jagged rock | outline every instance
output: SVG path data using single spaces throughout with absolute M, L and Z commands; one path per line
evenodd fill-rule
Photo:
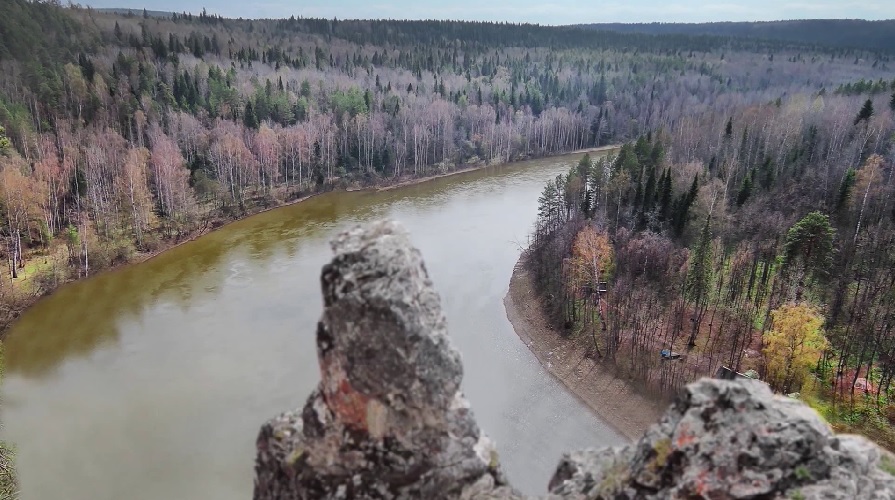
M 836 436 L 816 413 L 799 401 L 773 395 L 765 384 L 755 381 L 728 381 L 704 379 L 688 386 L 659 423 L 651 427 L 638 443 L 622 448 L 576 452 L 564 456 L 550 484 L 551 492 L 556 496 L 595 499 L 672 499 L 695 498 L 718 499 L 895 499 L 895 478 L 882 470 L 881 451 L 873 444 L 859 436 Z
M 357 498 L 514 498 L 518 495 L 506 485 L 493 444 L 481 433 L 459 388 L 462 376 L 460 357 L 449 341 L 439 298 L 431 284 L 419 252 L 411 246 L 406 231 L 394 222 L 382 222 L 342 233 L 331 243 L 335 256 L 322 272 L 324 311 L 317 330 L 317 347 L 322 380 L 301 411 L 287 412 L 264 425 L 258 439 L 254 499 Z
M 522 498 L 504 480 L 493 444 L 482 435 L 459 388 L 462 376 L 460 357 L 449 341 L 440 303 L 418 251 L 412 247 L 405 231 L 394 222 L 382 222 L 341 234 L 332 243 L 335 258 L 322 271 L 324 311 L 316 332 L 321 381 L 302 409 L 280 415 L 264 425 L 257 440 L 255 500 L 335 498 L 434 499 Z M 861 436 L 836 436 L 818 415 L 799 401 L 773 395 L 767 386 L 759 381 L 706 379 L 689 385 L 661 419 L 636 443 L 623 447 L 575 452 L 564 455 L 549 485 L 551 498 L 614 499 L 850 499 L 895 499 L 895 478 L 888 473 L 895 467 L 892 457 Z

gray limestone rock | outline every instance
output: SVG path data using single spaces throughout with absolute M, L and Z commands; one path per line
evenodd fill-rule
M 467 403 L 459 391 L 462 374 L 460 356 L 450 343 L 441 307 L 418 250 L 412 247 L 405 230 L 393 222 L 381 222 L 343 232 L 331 243 L 335 256 L 324 268 L 321 278 L 325 309 L 318 325 L 316 340 L 322 380 L 301 411 L 287 412 L 264 424 L 257 441 L 255 499 L 374 498 L 514 498 L 518 495 L 506 485 L 493 444 L 480 432 Z
M 797 400 L 773 395 L 766 384 L 756 381 L 728 381 L 705 379 L 689 385 L 666 413 L 660 423 L 653 425 L 637 443 L 621 449 L 579 452 L 564 456 L 550 484 L 552 493 L 566 497 L 596 499 L 642 498 L 647 499 L 750 499 L 827 498 L 872 499 L 895 498 L 895 478 L 883 471 L 880 450 L 864 438 L 855 436 L 836 436 L 815 412 Z

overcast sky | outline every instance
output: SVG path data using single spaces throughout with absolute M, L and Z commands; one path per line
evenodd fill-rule
M 654 22 L 752 21 L 819 18 L 895 19 L 895 0 L 616 0 L 611 2 L 595 0 L 372 0 L 267 0 L 258 2 L 223 0 L 86 0 L 87 4 L 96 7 L 124 7 L 166 11 L 184 11 L 199 12 L 204 7 L 210 12 L 229 17 L 260 18 L 284 18 L 290 15 L 344 19 L 353 18 L 452 19 L 527 22 L 546 24 L 570 24 L 600 22 Z

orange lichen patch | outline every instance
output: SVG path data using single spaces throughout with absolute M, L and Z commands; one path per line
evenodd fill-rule
M 703 498 L 712 498 L 711 493 L 712 493 L 711 489 L 709 485 L 708 476 L 708 470 L 700 472 L 695 481 L 694 488 L 696 495 Z
M 367 430 L 367 405 L 370 398 L 354 390 L 347 379 L 342 379 L 338 385 L 337 390 L 327 395 L 327 403 L 329 407 L 337 416 L 337 418 L 347 425 L 363 430 Z
M 687 426 L 681 426 L 678 428 L 675 443 L 676 448 L 682 448 L 687 446 L 693 443 L 697 440 L 697 436 L 689 430 Z
M 346 425 L 362 430 L 367 430 L 367 406 L 370 398 L 354 389 L 347 377 L 338 360 L 327 358 L 321 359 L 322 385 L 322 392 L 327 405 L 337 419 Z

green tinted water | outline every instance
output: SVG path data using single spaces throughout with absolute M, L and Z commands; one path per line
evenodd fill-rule
M 589 445 L 621 443 L 623 438 L 598 420 L 544 370 L 512 330 L 502 302 L 514 266 L 536 216 L 536 200 L 545 182 L 578 161 L 580 154 L 488 168 L 385 192 L 331 193 L 243 220 L 145 262 L 67 286 L 30 309 L 9 333 L 5 346 L 8 373 L 4 388 L 4 437 L 16 443 L 23 499 L 251 499 L 255 437 L 261 423 L 281 411 L 300 406 L 319 379 L 314 342 L 315 325 L 322 306 L 319 290 L 319 269 L 330 258 L 329 237 L 349 225 L 384 217 L 399 219 L 409 230 L 442 297 L 452 338 L 464 356 L 464 387 L 482 428 L 495 439 L 512 482 L 529 493 L 542 493 L 562 451 Z

